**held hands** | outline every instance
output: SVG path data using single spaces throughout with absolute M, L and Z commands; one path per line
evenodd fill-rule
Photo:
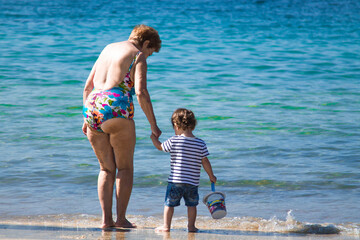
M 150 137 L 152 141 L 154 146 L 159 150 L 162 151 L 161 142 L 159 141 L 159 137 L 155 135 L 154 134 L 153 132 Z
M 151 127 L 152 135 L 153 135 L 158 138 L 159 138 L 162 133 L 160 129 L 159 129 L 157 125 L 153 126 L 155 127 Z
M 159 139 L 159 137 L 157 137 L 152 133 L 150 136 L 151 140 L 153 140 L 154 141 Z

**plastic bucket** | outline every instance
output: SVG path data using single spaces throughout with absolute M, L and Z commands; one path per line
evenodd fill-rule
M 204 197 L 203 200 L 204 204 L 207 206 L 212 217 L 212 218 L 217 219 L 219 219 L 225 217 L 227 213 L 226 211 L 225 200 L 225 194 L 220 192 L 212 192 Z

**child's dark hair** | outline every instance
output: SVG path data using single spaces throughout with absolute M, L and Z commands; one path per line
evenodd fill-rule
M 194 130 L 197 123 L 197 121 L 193 112 L 190 110 L 183 108 L 177 108 L 179 109 L 175 110 L 171 118 L 171 121 L 174 128 L 175 126 L 175 125 L 179 128 L 183 130 L 189 129 Z

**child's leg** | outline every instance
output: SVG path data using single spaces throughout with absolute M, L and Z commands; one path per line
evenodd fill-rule
M 188 231 L 191 232 L 196 232 L 199 230 L 195 227 L 195 223 L 197 215 L 197 206 L 199 202 L 198 186 L 187 184 L 185 185 L 185 189 L 186 187 L 184 195 L 185 205 L 187 206 L 188 212 Z
M 197 207 L 195 206 L 189 206 L 187 207 L 188 211 L 188 231 L 191 232 L 196 232 L 199 230 L 195 227 L 195 223 L 197 215 Z
M 164 226 L 168 228 L 170 231 L 171 225 L 171 223 L 174 211 L 174 207 L 170 207 L 166 206 L 164 208 Z
M 174 211 L 174 207 L 170 207 L 166 206 L 164 208 L 164 225 L 155 229 L 155 231 L 162 232 L 169 232 L 171 228 L 171 223 Z

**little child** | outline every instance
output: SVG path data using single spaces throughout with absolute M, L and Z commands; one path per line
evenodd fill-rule
M 168 179 L 168 184 L 165 198 L 164 217 L 164 225 L 155 229 L 156 231 L 163 232 L 169 232 L 171 227 L 171 222 L 174 211 L 174 207 L 179 206 L 181 198 L 184 198 L 188 214 L 188 232 L 194 232 L 199 231 L 195 226 L 197 211 L 196 207 L 199 201 L 198 187 L 199 183 L 201 166 L 203 166 L 209 177 L 211 182 L 216 183 L 217 178 L 213 175 L 212 167 L 207 157 L 209 154 L 206 145 L 204 141 L 194 136 L 192 132 L 195 128 L 197 122 L 193 112 L 183 108 L 178 108 L 173 114 L 171 120 L 176 135 L 161 143 L 155 135 L 150 136 L 155 147 L 161 151 L 169 152 L 171 156 L 171 172 Z

